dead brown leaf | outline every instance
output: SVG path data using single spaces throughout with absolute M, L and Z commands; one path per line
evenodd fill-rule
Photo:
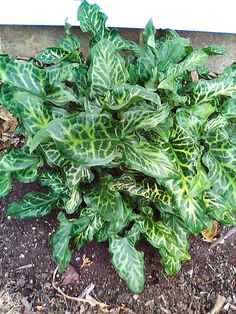
M 86 257 L 85 253 L 82 257 L 82 264 L 80 268 L 82 269 L 83 268 L 90 267 L 93 262 L 87 257 Z
M 65 286 L 69 284 L 73 285 L 77 283 L 78 283 L 79 279 L 79 275 L 78 274 L 74 267 L 72 265 L 68 265 L 68 266 L 63 274 L 62 279 L 61 286 Z
M 17 119 L 5 108 L 1 106 L 0 107 L 0 153 L 9 148 L 12 146 L 16 146 L 19 142 L 19 138 L 14 137 L 14 132 L 16 128 L 17 124 Z
M 2 107 L 0 107 L 0 127 L 2 132 L 5 133 L 13 133 L 15 131 L 17 124 L 17 120 L 6 108 Z M 2 123 L 1 121 L 2 119 Z
M 214 221 L 211 229 L 204 229 L 202 232 L 203 240 L 206 242 L 211 243 L 215 241 L 216 239 L 216 238 L 218 231 L 218 222 L 216 221 Z

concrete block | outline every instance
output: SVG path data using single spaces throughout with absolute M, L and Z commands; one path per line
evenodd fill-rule
M 38 52 L 45 47 L 54 46 L 58 39 L 62 38 L 64 35 L 64 31 L 63 27 L 49 26 L 0 26 L 0 53 L 4 54 L 8 54 L 13 57 L 23 57 L 27 58 Z M 234 61 L 236 61 L 236 35 L 232 34 L 221 34 L 197 32 L 179 32 L 181 36 L 185 37 L 190 39 L 194 47 L 198 48 L 210 45 L 221 45 L 229 49 L 229 54 L 226 56 L 217 56 L 211 57 L 207 64 L 212 71 L 221 72 L 224 67 L 230 64 Z M 134 29 L 120 29 L 121 35 L 128 39 L 138 42 L 140 35 L 140 30 Z M 82 32 L 79 27 L 73 27 L 72 32 L 78 35 L 83 44 L 83 52 L 86 53 L 90 36 Z

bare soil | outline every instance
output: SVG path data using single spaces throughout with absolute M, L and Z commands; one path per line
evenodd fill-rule
M 124 313 L 151 314 L 158 313 L 199 314 L 208 313 L 214 305 L 218 294 L 226 298 L 224 306 L 219 313 L 236 313 L 236 238 L 235 234 L 222 243 L 209 251 L 209 243 L 204 242 L 200 236 L 191 236 L 191 261 L 184 262 L 181 272 L 175 276 L 167 276 L 161 266 L 159 253 L 144 241 L 137 248 L 145 252 L 146 287 L 143 293 L 136 295 L 128 290 L 127 286 L 117 275 L 109 260 L 109 255 L 106 243 L 91 242 L 79 251 L 74 249 L 71 265 L 75 268 L 79 276 L 79 282 L 75 285 L 69 284 L 65 287 L 61 287 L 65 293 L 71 296 L 78 296 L 91 283 L 96 286 L 89 295 L 109 306 L 107 313 Z M 7 313 L 16 314 L 20 313 L 29 314 L 33 313 L 62 314 L 103 313 L 103 310 L 65 298 L 52 286 L 52 278 L 56 265 L 53 259 L 50 244 L 50 235 L 54 232 L 57 225 L 56 210 L 48 217 L 35 220 L 28 220 L 8 219 L 5 214 L 5 210 L 8 204 L 20 198 L 26 193 L 33 190 L 39 190 L 40 186 L 36 183 L 30 184 L 23 184 L 15 182 L 11 193 L 0 201 L 0 314 Z M 81 267 L 86 256 L 90 261 L 89 266 Z M 56 285 L 61 286 L 61 275 L 56 276 Z M 220 227 L 220 234 L 226 232 L 226 228 Z

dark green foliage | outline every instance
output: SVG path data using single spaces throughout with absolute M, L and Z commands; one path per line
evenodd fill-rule
M 27 193 L 24 198 L 10 205 L 7 210 L 8 215 L 21 218 L 40 217 L 49 213 L 54 208 L 59 208 L 58 220 L 60 224 L 51 241 L 55 258 L 62 272 L 71 259 L 70 243 L 74 243 L 78 249 L 91 240 L 108 241 L 111 260 L 120 275 L 134 292 L 141 292 L 144 287 L 144 254 L 136 249 L 136 243 L 143 237 L 160 252 L 162 264 L 168 274 L 174 274 L 181 269 L 181 261 L 190 259 L 188 252 L 188 237 L 190 233 L 198 234 L 215 220 L 227 225 L 236 224 L 236 79 L 235 64 L 226 68 L 222 74 L 212 79 L 204 65 L 209 55 L 225 54 L 225 49 L 215 46 L 194 50 L 188 40 L 180 37 L 176 32 L 168 30 L 163 37 L 156 39 L 156 32 L 150 19 L 143 33 L 142 45 L 122 39 L 116 30 L 110 30 L 105 26 L 107 18 L 96 5 L 90 5 L 84 0 L 77 11 L 81 29 L 92 34 L 87 60 L 80 52 L 81 41 L 70 32 L 70 25 L 66 24 L 66 36 L 53 47 L 47 48 L 37 54 L 27 62 L 13 60 L 5 55 L 0 55 L 0 102 L 17 117 L 26 137 L 26 142 L 23 148 L 5 152 L 0 158 L 0 196 L 4 196 L 10 191 L 12 178 L 24 182 L 39 181 L 43 188 L 41 192 Z M 44 163 L 50 166 L 50 171 L 38 170 Z M 192 70 L 200 78 L 193 81 L 191 74 Z M 128 55 L 122 58 L 120 51 L 129 51 Z

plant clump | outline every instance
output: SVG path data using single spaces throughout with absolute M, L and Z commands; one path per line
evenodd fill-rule
M 198 234 L 217 221 L 227 226 L 236 224 L 236 64 L 229 65 L 219 76 L 211 73 L 204 64 L 210 55 L 226 53 L 224 48 L 213 46 L 194 50 L 188 39 L 182 38 L 174 31 L 167 30 L 156 40 L 156 31 L 150 19 L 142 33 L 142 45 L 123 39 L 116 30 L 106 28 L 106 17 L 97 6 L 83 0 L 77 12 L 81 30 L 92 34 L 87 58 L 81 52 L 81 42 L 78 37 L 72 34 L 69 23 L 65 25 L 65 36 L 53 47 L 45 48 L 27 61 L 15 60 L 6 55 L 0 55 L 0 101 L 18 120 L 17 131 L 26 137 L 24 147 L 7 150 L 0 158 L 0 197 L 7 195 L 11 189 L 13 179 L 26 183 L 36 180 L 43 186 L 41 192 L 29 192 L 21 199 L 8 206 L 7 215 L 20 218 L 38 218 L 48 214 L 57 207 L 59 226 L 51 240 L 54 257 L 61 273 L 69 263 L 72 255 L 71 243 L 79 249 L 90 240 L 108 241 L 111 261 L 120 276 L 136 294 L 144 289 L 144 253 L 136 249 L 136 244 L 142 237 L 160 252 L 162 265 L 168 274 L 173 275 L 180 270 L 182 261 L 190 260 L 188 234 Z

